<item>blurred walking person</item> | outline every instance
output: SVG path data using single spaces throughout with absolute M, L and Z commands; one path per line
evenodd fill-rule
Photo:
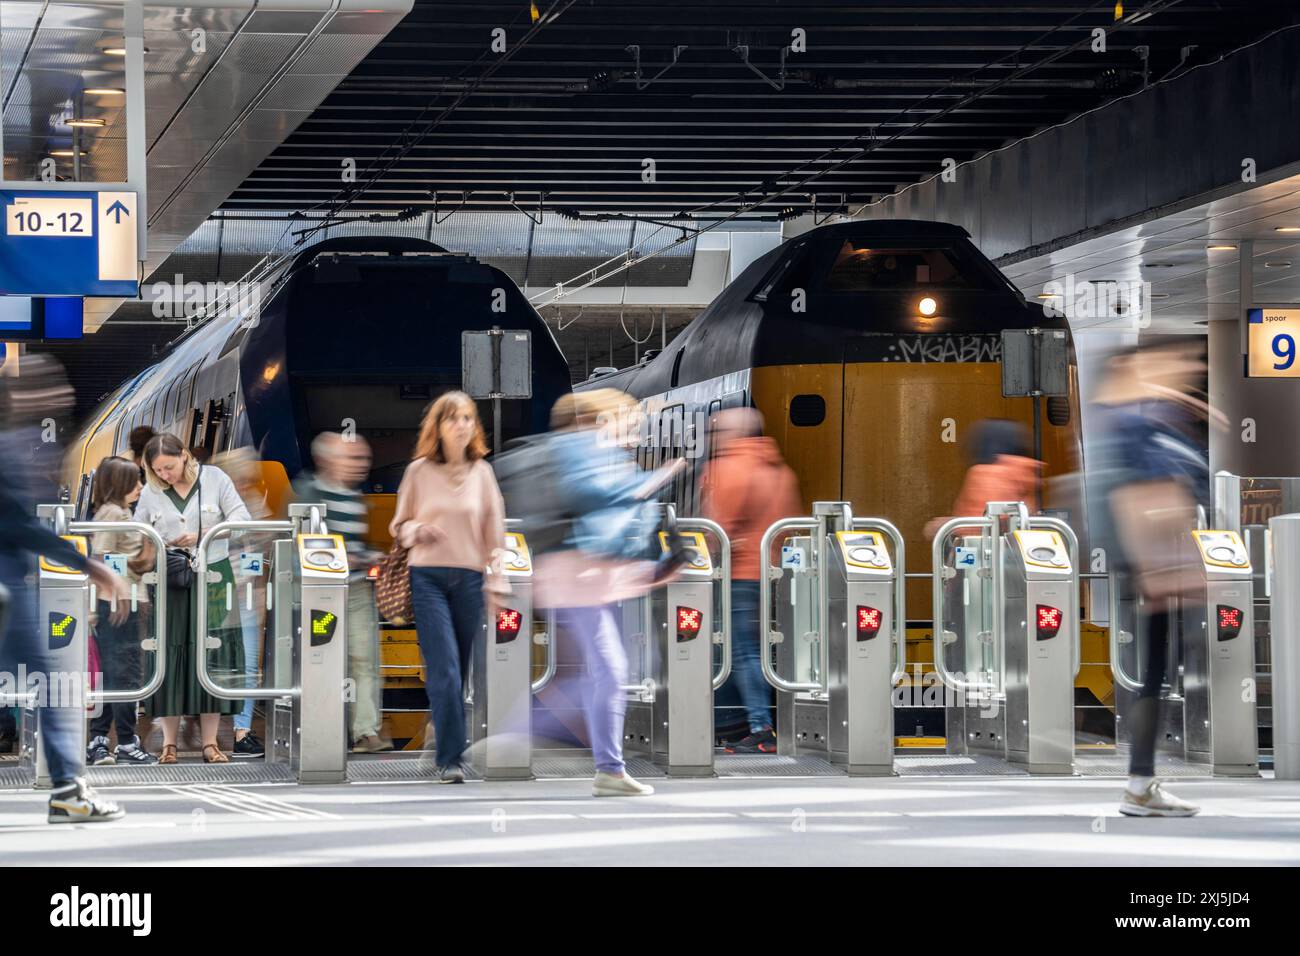
M 43 440 L 47 419 L 57 418 L 71 410 L 73 394 L 59 366 L 45 356 L 24 356 L 19 378 L 0 377 L 0 601 L 6 612 L 0 643 L 0 668 L 14 674 L 24 667 L 29 675 L 45 675 L 45 695 L 69 682 L 49 680 L 62 665 L 43 638 L 29 577 L 35 574 L 38 555 L 87 574 L 101 595 L 121 603 L 127 599 L 126 583 L 100 562 L 91 561 L 36 518 L 36 505 L 57 500 L 52 476 L 57 470 L 59 458 L 57 442 Z M 52 783 L 47 820 L 52 823 L 93 823 L 120 819 L 125 813 L 117 803 L 99 796 L 85 781 L 85 755 L 81 742 L 85 703 L 38 696 L 39 739 L 48 765 Z
M 670 567 L 657 558 L 658 508 L 651 499 L 685 464 L 680 459 L 649 476 L 639 471 L 627 450 L 636 403 L 618 390 L 602 389 L 563 396 L 551 414 L 555 433 L 549 441 L 551 466 L 544 478 L 561 489 L 570 526 L 561 546 L 535 559 L 535 591 L 539 607 L 554 607 L 563 639 L 575 641 L 588 670 L 582 692 L 585 719 L 596 766 L 593 796 L 638 796 L 652 794 L 654 789 L 626 773 L 622 748 L 628 664 L 613 604 L 642 596 L 681 563 L 678 556 Z
M 401 481 L 390 532 L 407 553 L 416 630 L 426 671 L 426 689 L 436 737 L 436 759 L 440 783 L 464 783 L 467 739 L 464 705 L 464 684 L 475 640 L 481 639 L 485 616 L 494 616 L 499 597 L 511 592 L 501 566 L 505 531 L 503 502 L 493 471 L 485 460 L 487 445 L 474 401 L 462 391 L 451 391 L 436 399 L 424 416 L 415 454 Z
M 350 734 L 353 753 L 375 753 L 393 750 L 392 742 L 382 736 L 382 689 L 380 680 L 378 620 L 374 586 L 366 572 L 381 556 L 368 547 L 369 505 L 361 487 L 371 472 L 372 455 L 369 443 L 360 435 L 345 439 L 340 433 L 322 432 L 312 441 L 311 452 L 315 472 L 301 474 L 295 484 L 295 495 L 301 503 L 325 503 L 328 528 L 343 537 L 349 560 L 347 623 L 348 676 L 354 681 L 355 700 L 350 707 Z
M 802 505 L 796 475 L 785 463 L 776 442 L 763 434 L 763 417 L 757 409 L 736 408 L 717 412 L 712 421 L 713 458 L 703 476 L 702 514 L 720 525 L 729 537 L 731 545 L 731 602 L 732 678 L 745 711 L 749 734 L 726 748 L 729 753 L 776 753 L 776 738 L 771 717 L 771 689 L 762 673 L 759 638 L 759 579 L 763 564 L 759 546 L 764 532 L 776 521 L 799 514 Z
M 1191 531 L 1197 526 L 1197 505 L 1209 506 L 1208 454 L 1204 446 L 1193 439 L 1196 420 L 1222 418 L 1192 394 L 1205 372 L 1204 360 L 1182 343 L 1117 353 L 1109 359 L 1093 401 L 1093 419 L 1098 436 L 1089 446 L 1088 485 L 1094 500 L 1089 511 L 1095 543 L 1102 543 L 1113 567 L 1133 582 L 1143 599 L 1139 627 L 1147 639 L 1142 684 L 1129 719 L 1130 777 L 1120 808 L 1122 814 L 1138 816 L 1191 816 L 1200 809 L 1163 790 L 1154 772 L 1160 698 L 1166 675 L 1174 597 L 1189 596 L 1199 578 L 1183 557 Z
M 1024 502 L 1031 513 L 1039 511 L 1042 463 L 1033 457 L 1030 434 L 1022 424 L 1007 419 L 987 419 L 978 422 L 972 427 L 967 446 L 969 466 L 951 513 L 955 516 L 975 516 L 984 514 L 990 502 Z M 930 539 L 950 517 L 937 517 L 926 524 L 925 534 Z

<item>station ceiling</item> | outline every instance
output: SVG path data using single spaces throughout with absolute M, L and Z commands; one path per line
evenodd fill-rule
M 1216 57 L 1295 20 L 1293 0 L 1154 0 L 1146 3 L 1082 2 L 780 2 L 776 0 L 537 0 L 535 17 L 528 0 L 417 0 L 412 11 L 222 205 L 227 212 L 269 210 L 351 215 L 455 215 L 454 211 L 556 213 L 583 218 L 613 214 L 774 217 L 849 210 L 939 171 L 948 159 L 959 163 Z M 1107 30 L 1104 53 L 1093 49 L 1096 28 Z M 504 30 L 505 51 L 491 47 L 497 29 Z

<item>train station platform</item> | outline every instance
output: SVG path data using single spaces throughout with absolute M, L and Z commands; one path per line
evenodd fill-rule
M 209 784 L 101 788 L 130 811 L 126 819 L 109 825 L 50 827 L 42 821 L 46 796 L 32 792 L 0 792 L 0 835 L 7 864 L 43 866 L 367 866 L 371 865 L 614 866 L 1101 866 L 1271 866 L 1300 864 L 1300 782 L 1203 778 L 1179 780 L 1179 794 L 1202 805 L 1200 816 L 1186 819 L 1131 819 L 1117 813 L 1122 780 L 1108 777 L 910 776 L 868 782 L 844 777 L 725 777 L 713 780 L 654 779 L 655 795 L 630 801 L 592 798 L 589 777 L 550 778 L 524 783 L 470 781 L 461 787 L 387 782 L 333 787 Z

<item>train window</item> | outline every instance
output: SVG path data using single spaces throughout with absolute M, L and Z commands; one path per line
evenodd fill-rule
M 786 254 L 781 255 L 768 273 L 759 283 L 751 298 L 756 301 L 765 301 L 778 289 L 806 284 L 807 267 L 809 256 L 803 254 L 807 249 L 807 243 L 795 239 Z
M 790 420 L 793 425 L 800 427 L 810 427 L 819 425 L 825 420 L 826 412 L 826 406 L 824 398 L 817 394 L 802 394 L 792 397 L 790 405 Z
M 921 248 L 883 245 L 862 240 L 846 240 L 841 246 L 825 278 L 824 289 L 829 292 L 861 292 L 924 289 L 989 289 L 991 285 L 976 264 L 955 247 L 941 248 Z
M 1048 423 L 1058 427 L 1062 427 L 1069 424 L 1071 417 L 1071 412 L 1068 396 L 1049 396 L 1046 403 Z
M 176 415 L 179 420 L 183 411 L 192 407 L 194 387 L 201 362 L 197 362 L 187 371 L 178 395 Z

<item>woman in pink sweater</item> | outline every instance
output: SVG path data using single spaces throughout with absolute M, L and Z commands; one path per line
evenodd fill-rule
M 504 536 L 504 504 L 492 469 L 484 459 L 488 449 L 475 404 L 466 394 L 455 390 L 440 397 L 425 414 L 414 459 L 402 478 L 390 532 L 408 551 L 416 630 L 426 672 L 426 688 L 437 741 L 436 759 L 441 783 L 464 782 L 463 754 L 467 744 L 462 682 L 486 614 L 493 614 L 498 597 L 510 590 L 499 565 Z

